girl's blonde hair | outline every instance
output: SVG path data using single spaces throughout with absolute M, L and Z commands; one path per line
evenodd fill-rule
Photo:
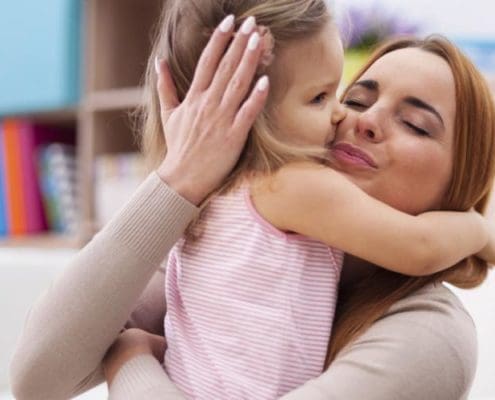
M 256 17 L 257 24 L 268 29 L 274 40 L 273 52 L 276 60 L 277 52 L 293 40 L 309 37 L 320 32 L 331 19 L 324 0 L 166 0 L 159 28 L 147 69 L 145 85 L 147 96 L 142 114 L 140 132 L 142 132 L 141 148 L 150 169 L 156 168 L 166 155 L 166 145 L 162 131 L 159 100 L 156 91 L 156 75 L 154 71 L 154 58 L 158 56 L 167 60 L 178 92 L 179 101 L 183 100 L 191 84 L 196 66 L 202 51 L 215 28 L 228 14 L 236 15 L 236 31 L 245 19 L 251 16 Z M 324 149 L 312 147 L 302 148 L 280 140 L 274 133 L 274 128 L 268 115 L 269 111 L 264 111 L 256 120 L 237 164 L 217 193 L 225 192 L 247 173 L 271 173 L 287 162 L 304 159 L 314 159 L 324 156 Z M 270 110 L 271 93 L 266 110 Z
M 454 76 L 456 95 L 456 113 L 454 131 L 454 148 L 452 177 L 441 208 L 445 210 L 467 210 L 473 207 L 481 213 L 485 211 L 489 197 L 495 173 L 494 153 L 495 149 L 495 109 L 492 94 L 485 80 L 472 63 L 451 43 L 445 38 L 435 35 L 422 40 L 416 39 L 398 39 L 386 43 L 375 51 L 369 60 L 348 87 L 350 88 L 370 66 L 384 55 L 399 49 L 416 48 L 439 56 L 448 63 Z M 473 255 L 449 269 L 428 277 L 409 277 L 380 269 L 369 278 L 356 284 L 345 287 L 340 291 L 336 315 L 327 360 L 327 367 L 343 348 L 358 337 L 383 315 L 396 302 L 429 283 L 445 281 L 462 288 L 472 288 L 481 284 L 486 278 L 489 266 L 486 262 Z

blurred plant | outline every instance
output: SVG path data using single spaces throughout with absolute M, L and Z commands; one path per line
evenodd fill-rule
M 346 47 L 350 49 L 363 50 L 368 49 L 388 38 L 393 36 L 404 35 L 411 35 L 417 33 L 419 29 L 418 25 L 411 22 L 400 16 L 385 11 L 383 7 L 376 3 L 366 8 L 362 7 L 352 6 L 347 9 L 341 22 L 342 33 Z

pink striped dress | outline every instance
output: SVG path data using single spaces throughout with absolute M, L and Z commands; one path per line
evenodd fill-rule
M 182 239 L 171 251 L 167 267 L 166 284 L 167 313 L 164 324 L 168 347 L 165 354 L 164 367 L 171 378 L 188 399 L 214 400 L 231 399 L 275 399 L 322 373 L 332 325 L 343 254 L 319 242 L 299 235 L 282 233 L 260 217 L 252 205 L 247 185 L 212 200 L 199 224 L 202 233 L 199 239 L 192 242 Z

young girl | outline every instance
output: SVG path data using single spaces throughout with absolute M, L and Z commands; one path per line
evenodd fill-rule
M 177 243 L 169 256 L 166 280 L 167 311 L 165 329 L 168 347 L 164 362 L 166 371 L 188 398 L 239 399 L 243 398 L 274 399 L 321 373 L 330 335 L 338 282 L 344 251 L 403 274 L 419 275 L 437 272 L 480 250 L 487 243 L 487 234 L 482 219 L 474 213 L 432 212 L 414 216 L 400 212 L 371 198 L 324 163 L 329 145 L 333 140 L 336 126 L 346 114 L 335 97 L 342 71 L 342 46 L 335 26 L 323 0 L 286 0 L 270 1 L 248 0 L 169 0 L 166 5 L 165 20 L 153 55 L 166 57 L 182 100 L 191 82 L 196 63 L 210 33 L 224 17 L 219 29 L 250 37 L 246 51 L 255 51 L 260 45 L 273 50 L 274 59 L 259 70 L 270 77 L 272 89 L 265 113 L 257 120 L 238 164 L 223 186 L 205 205 L 204 213 L 192 228 L 192 233 Z M 155 149 L 161 161 L 164 148 L 159 123 L 157 98 L 148 119 L 147 146 Z M 371 174 L 377 166 L 372 156 L 351 145 L 340 147 L 340 156 L 353 160 L 356 166 Z M 421 130 L 410 121 L 404 121 L 414 135 Z M 234 40 L 229 51 L 235 51 L 239 40 Z M 238 27 L 233 27 L 234 19 L 228 14 L 237 16 Z M 257 28 L 254 17 L 262 28 Z

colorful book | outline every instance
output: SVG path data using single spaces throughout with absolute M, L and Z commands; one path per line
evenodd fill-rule
M 78 212 L 76 190 L 77 186 L 76 181 L 76 173 L 74 151 L 74 147 L 57 143 L 53 143 L 41 148 L 39 155 L 40 168 L 41 172 L 41 183 L 44 203 L 50 228 L 59 232 L 72 233 L 77 230 L 78 216 Z
M 46 140 L 47 132 L 40 127 L 38 127 L 27 121 L 19 121 L 19 131 L 21 147 L 21 159 L 23 183 L 25 198 L 25 210 L 27 222 L 27 233 L 34 233 L 43 231 L 47 229 L 47 224 L 42 202 L 41 193 L 38 175 L 37 148 L 40 142 Z
M 6 178 L 5 193 L 8 227 L 7 231 L 9 235 L 21 235 L 27 233 L 26 199 L 23 184 L 21 157 L 21 147 L 19 129 L 19 123 L 15 120 L 5 120 L 3 123 L 4 140 L 3 141 L 5 153 L 4 154 Z
M 5 197 L 5 179 L 4 146 L 4 137 L 3 126 L 0 122 L 0 236 L 6 236 L 8 228 L 7 221 Z
M 6 227 L 5 232 L 10 235 L 19 235 L 43 231 L 49 228 L 41 190 L 38 154 L 41 147 L 53 142 L 74 144 L 74 130 L 57 127 L 52 127 L 35 124 L 27 120 L 9 119 L 0 123 L 1 128 L 0 144 L 2 149 L 0 162 L 2 160 L 0 187 L 4 190 L 0 191 L 3 206 L 0 202 L 0 236 L 2 232 L 2 208 Z M 52 184 L 59 184 L 57 181 Z

